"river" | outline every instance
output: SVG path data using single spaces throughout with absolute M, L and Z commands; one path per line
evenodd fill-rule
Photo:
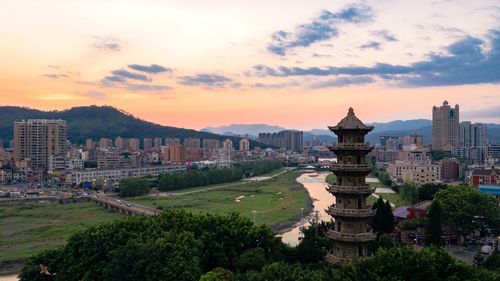
M 327 185 L 326 180 L 326 176 L 330 174 L 329 172 L 320 172 L 318 173 L 314 172 L 312 173 L 304 173 L 296 179 L 298 182 L 304 185 L 310 196 L 313 201 L 313 212 L 312 212 L 306 216 L 290 230 L 281 235 L 283 241 L 293 246 L 297 245 L 301 234 L 300 229 L 302 227 L 311 225 L 309 222 L 315 211 L 318 211 L 319 219 L 327 221 L 333 218 L 324 211 L 332 204 L 335 203 L 335 197 L 326 190 Z

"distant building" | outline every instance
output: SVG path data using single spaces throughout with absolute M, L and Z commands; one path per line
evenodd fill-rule
M 488 146 L 487 153 L 488 156 L 496 158 L 500 158 L 500 144 L 492 144 Z
M 136 151 L 140 150 L 140 140 L 137 138 L 132 138 L 128 139 L 128 150 L 132 151 Z
M 242 151 L 246 151 L 250 150 L 250 143 L 248 139 L 241 139 L 239 142 L 239 150 Z
M 298 151 L 303 151 L 303 131 L 288 130 L 284 130 L 277 133 L 259 133 L 258 141 L 265 144 L 274 146 L 282 148 L 287 150 Z
M 154 150 L 158 152 L 161 150 L 162 142 L 162 138 L 157 138 L 159 137 L 155 138 L 154 138 L 153 142 Z
M 408 135 L 403 137 L 403 150 L 407 151 L 411 151 L 419 149 L 422 149 L 424 146 L 424 142 L 423 137 L 422 135 L 418 135 L 414 134 L 416 135 Z
M 447 158 L 448 159 L 443 159 L 439 161 L 441 173 L 441 179 L 444 181 L 455 181 L 459 179 L 459 170 L 460 164 L 458 160 L 457 159 L 453 159 Z
M 215 139 L 203 139 L 203 148 L 208 149 L 216 149 L 220 147 L 220 143 L 219 140 Z
M 166 163 L 170 163 L 183 164 L 186 162 L 186 150 L 184 146 L 182 145 L 169 145 L 167 146 L 163 146 L 162 149 L 162 162 Z
M 432 149 L 438 151 L 451 151 L 455 147 L 459 146 L 459 137 L 460 133 L 459 118 L 459 106 L 457 105 L 453 108 L 450 107 L 447 101 L 444 101 L 442 106 L 438 107 L 434 106 L 432 114 Z
M 472 185 L 476 186 L 479 185 L 499 185 L 500 183 L 500 170 L 496 169 L 490 169 L 481 168 L 477 169 L 474 169 L 471 174 L 471 181 Z
M 85 148 L 87 151 L 91 151 L 95 149 L 94 140 L 89 138 L 87 140 L 86 138 L 85 144 Z
M 115 138 L 115 145 L 116 149 L 121 150 L 126 150 L 128 148 L 127 145 L 127 140 L 119 136 Z
M 225 139 L 227 140 L 224 140 L 223 144 L 223 148 L 227 150 L 232 150 L 233 148 L 233 144 L 231 140 L 229 139 Z
M 147 152 L 152 150 L 153 146 L 153 140 L 150 138 L 144 138 L 143 141 L 143 150 Z
M 50 155 L 63 156 L 67 153 L 67 126 L 66 121 L 62 120 L 31 119 L 27 121 L 14 122 L 13 128 L 14 142 L 14 154 L 13 152 L 14 161 L 17 162 L 24 160 L 29 159 L 31 167 L 44 170 L 48 169 L 49 159 Z
M 187 148 L 200 148 L 201 146 L 201 142 L 200 138 L 193 138 L 189 137 L 191 138 L 185 138 L 183 142 L 183 145 Z
M 380 136 L 380 143 L 382 147 L 386 147 L 387 141 L 389 139 L 396 139 L 399 137 L 395 136 Z
M 440 165 L 436 164 L 433 164 L 431 158 L 423 152 L 416 151 L 410 153 L 407 160 L 397 160 L 393 163 L 389 163 L 388 166 L 387 171 L 393 181 L 401 183 L 408 182 L 419 184 L 434 183 L 440 180 L 441 174 Z
M 128 178 L 135 177 L 153 176 L 156 177 L 159 175 L 164 174 L 175 172 L 181 172 L 186 170 L 186 165 L 153 165 L 155 166 L 146 167 L 123 169 L 95 170 L 87 170 L 69 171 L 66 177 L 67 184 L 71 185 L 75 184 L 76 185 L 84 182 L 107 181 L 117 181 Z
M 107 149 L 112 147 L 113 146 L 112 144 L 112 140 L 108 138 L 100 138 L 99 143 L 99 148 L 103 149 Z
M 194 162 L 203 160 L 203 149 L 199 147 L 186 147 L 186 161 Z
M 468 121 L 460 122 L 460 140 L 459 142 L 461 147 L 484 147 L 488 145 L 487 133 L 487 129 L 485 124 L 480 123 L 476 123 L 472 124 L 472 123 Z
M 180 145 L 181 143 L 180 139 L 178 138 L 165 138 L 165 146 L 176 145 Z

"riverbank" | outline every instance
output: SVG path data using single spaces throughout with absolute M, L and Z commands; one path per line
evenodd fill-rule
M 269 226 L 275 231 L 282 231 L 290 227 L 302 218 L 301 207 L 306 213 L 312 208 L 311 200 L 304 186 L 295 180 L 303 173 L 297 170 L 286 170 L 271 178 L 263 179 L 259 181 L 246 181 L 224 186 L 208 187 L 204 189 L 186 190 L 173 195 L 164 197 L 158 196 L 146 196 L 128 199 L 130 202 L 160 209 L 181 208 L 196 213 L 228 214 L 234 212 L 253 220 L 255 211 L 255 224 L 265 224 Z

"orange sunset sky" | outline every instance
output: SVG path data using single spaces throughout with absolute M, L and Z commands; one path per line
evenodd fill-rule
M 500 123 L 500 6 L 497 1 L 294 1 L 165 0 L 77 1 L 58 0 L 50 1 L 5 0 L 0 7 L 0 104 L 24 106 L 47 110 L 94 104 L 115 106 L 144 119 L 162 124 L 196 129 L 234 123 L 263 123 L 299 129 L 323 128 L 343 117 L 350 105 L 365 122 L 380 122 L 398 119 L 431 118 L 432 106 L 441 104 L 445 99 L 460 106 L 462 120 Z

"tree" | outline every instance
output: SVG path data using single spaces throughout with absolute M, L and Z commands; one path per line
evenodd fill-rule
M 369 257 L 355 260 L 350 264 L 335 272 L 333 280 L 338 281 L 353 281 L 357 280 L 370 281 L 379 281 L 383 280 L 400 281 L 410 280 L 415 281 L 441 280 L 468 281 L 498 280 L 500 276 L 494 273 L 476 269 L 459 261 L 450 255 L 443 248 L 429 247 L 424 247 L 421 251 L 416 251 L 409 247 L 395 247 L 393 248 L 381 248 L 373 255 Z
M 425 226 L 426 224 L 426 244 L 430 245 L 441 246 L 445 244 L 442 237 L 443 233 L 442 226 L 442 213 L 441 206 L 439 201 L 434 201 L 429 208 L 428 213 L 427 211 Z
M 417 202 L 418 196 L 418 187 L 415 183 L 407 182 L 402 185 L 401 185 L 399 189 L 399 193 L 404 200 L 408 203 L 413 205 Z
M 219 267 L 212 270 L 201 276 L 200 281 L 232 281 L 234 277 L 234 273 L 229 270 L 222 268 Z
M 147 179 L 143 178 L 131 178 L 127 179 L 124 179 L 120 181 L 119 186 L 119 196 L 122 197 L 137 196 L 149 193 L 150 189 L 150 185 Z
M 475 230 L 480 230 L 486 228 L 490 228 L 495 235 L 500 234 L 500 208 L 494 197 L 481 193 L 475 188 L 468 186 L 450 186 L 437 192 L 435 198 L 441 205 L 443 216 L 443 223 L 449 226 L 464 237 L 470 234 Z
M 394 218 L 391 207 L 389 201 L 385 201 L 382 197 L 378 197 L 380 198 L 373 204 L 372 208 L 376 210 L 374 217 L 373 216 L 370 224 L 374 232 L 377 232 L 377 235 L 388 234 L 392 233 L 394 226 Z
M 438 191 L 447 187 L 447 185 L 446 184 L 438 183 L 426 183 L 428 184 L 421 185 L 418 189 L 418 201 L 433 200 L 435 195 Z

